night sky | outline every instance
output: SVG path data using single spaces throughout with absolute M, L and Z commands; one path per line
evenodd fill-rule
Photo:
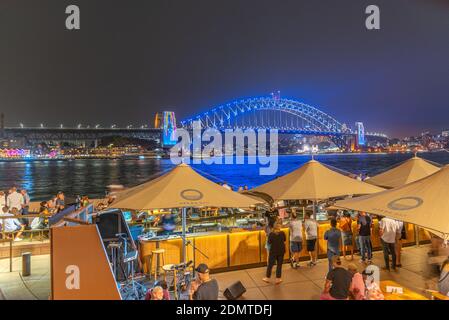
M 70 0 L 0 0 L 0 111 L 5 113 L 7 126 L 16 126 L 21 122 L 31 127 L 42 123 L 49 126 L 99 123 L 103 125 L 152 124 L 154 113 L 160 110 L 175 110 L 178 120 L 238 98 L 265 95 L 280 89 L 282 96 L 295 98 L 315 106 L 344 122 L 364 121 L 367 131 L 382 131 L 394 136 L 414 135 L 426 130 L 437 132 L 449 128 L 449 0 L 325 0 L 176 0 L 120 0 Z M 370 4 L 379 5 L 381 12 L 381 31 L 368 31 L 365 27 L 365 7 Z M 79 5 L 81 12 L 81 31 L 65 30 L 65 7 L 70 4 Z

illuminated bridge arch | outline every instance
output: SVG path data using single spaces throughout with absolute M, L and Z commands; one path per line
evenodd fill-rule
M 340 135 L 351 132 L 341 123 L 331 116 L 312 106 L 298 101 L 273 96 L 269 97 L 252 98 L 235 101 L 227 104 L 215 107 L 208 111 L 188 119 L 181 121 L 182 128 L 192 129 L 194 121 L 200 121 L 203 128 L 215 128 L 220 130 L 231 129 L 255 129 L 259 130 L 276 129 L 283 132 L 324 135 Z

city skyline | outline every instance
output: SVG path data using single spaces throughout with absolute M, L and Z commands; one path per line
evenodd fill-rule
M 448 1 L 377 1 L 381 11 L 381 30 L 366 31 L 364 10 L 369 3 L 365 1 L 340 6 L 334 3 L 313 3 L 301 1 L 283 1 L 275 5 L 270 1 L 244 2 L 231 1 L 210 3 L 200 0 L 197 6 L 175 1 L 136 2 L 123 7 L 121 1 L 87 1 L 76 1 L 81 11 L 81 30 L 69 31 L 64 28 L 66 0 L 58 2 L 2 1 L 0 8 L 5 17 L 0 20 L 0 34 L 5 40 L 0 51 L 0 60 L 3 66 L 0 76 L 0 109 L 5 115 L 6 126 L 38 126 L 42 123 L 48 126 L 87 124 L 117 125 L 118 126 L 151 124 L 156 111 L 170 110 L 176 112 L 178 119 L 186 118 L 237 98 L 268 95 L 274 90 L 280 90 L 282 96 L 294 98 L 314 106 L 351 126 L 357 121 L 365 122 L 367 131 L 382 131 L 393 137 L 416 135 L 425 131 L 440 132 L 449 128 L 449 93 L 447 89 L 449 45 Z

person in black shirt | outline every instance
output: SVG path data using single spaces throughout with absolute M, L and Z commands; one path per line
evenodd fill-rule
M 276 285 L 282 282 L 281 275 L 282 277 L 282 267 L 285 251 L 285 244 L 286 238 L 285 234 L 281 229 L 279 224 L 275 224 L 272 230 L 268 236 L 267 242 L 269 246 L 269 255 L 267 268 L 266 272 L 266 276 L 262 281 L 269 283 L 273 267 L 276 262 L 276 266 Z
M 372 229 L 372 219 L 364 212 L 360 212 L 357 223 L 357 227 L 359 236 L 360 248 L 361 258 L 360 262 L 365 263 L 367 258 L 367 263 L 370 264 L 372 257 L 372 251 L 371 242 L 370 238 Z
M 210 278 L 209 269 L 206 264 L 200 264 L 195 270 L 198 274 L 198 281 L 192 282 L 189 294 L 190 300 L 218 300 L 218 295 L 219 291 L 218 282 L 214 279 Z
M 332 256 L 333 269 L 327 275 L 325 285 L 323 292 L 321 296 L 321 300 L 348 300 L 352 278 L 352 274 L 341 266 L 341 261 L 339 256 Z

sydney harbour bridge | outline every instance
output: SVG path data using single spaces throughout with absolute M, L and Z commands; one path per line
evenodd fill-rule
M 363 124 L 359 121 L 353 128 L 315 107 L 296 100 L 283 98 L 277 93 L 270 96 L 236 100 L 232 102 L 210 108 L 208 111 L 180 121 L 178 126 L 173 112 L 163 112 L 157 114 L 154 128 L 129 126 L 125 128 L 120 128 L 113 126 L 106 128 L 98 126 L 92 127 L 86 127 L 78 126 L 74 128 L 48 128 L 44 127 L 30 128 L 23 127 L 7 128 L 1 127 L 0 136 L 5 139 L 22 138 L 29 142 L 44 141 L 96 141 L 109 136 L 119 136 L 149 140 L 155 140 L 166 146 L 176 143 L 171 139 L 178 128 L 192 129 L 195 122 L 200 123 L 203 130 L 211 128 L 223 131 L 229 129 L 277 130 L 281 134 L 298 134 L 310 136 L 327 136 L 337 145 L 342 146 L 348 137 L 354 137 L 363 145 L 366 137 L 374 136 L 381 138 L 387 138 L 382 134 L 365 132 Z

